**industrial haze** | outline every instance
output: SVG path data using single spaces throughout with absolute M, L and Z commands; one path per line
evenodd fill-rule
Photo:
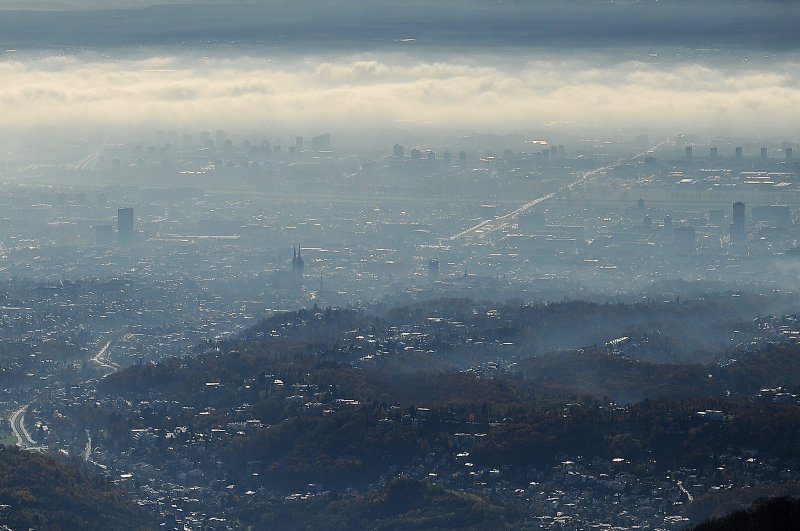
M 800 451 L 792 443 L 800 410 L 800 336 L 796 295 L 800 287 L 800 73 L 799 6 L 793 2 L 591 1 L 93 2 L 0 2 L 0 409 L 7 421 L 2 440 L 30 452 L 0 452 L 2 465 L 72 471 L 101 493 L 102 509 L 57 482 L 0 479 L 0 526 L 143 529 L 350 528 L 683 528 L 746 506 L 758 497 L 800 495 Z

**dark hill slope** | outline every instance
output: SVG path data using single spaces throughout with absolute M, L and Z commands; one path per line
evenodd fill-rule
M 98 529 L 111 530 L 116 529 L 137 530 L 151 529 L 155 526 L 146 513 L 136 506 L 104 478 L 91 475 L 77 468 L 63 464 L 50 457 L 36 453 L 23 451 L 15 447 L 0 446 L 0 523 L 14 529 L 72 529 L 91 530 Z

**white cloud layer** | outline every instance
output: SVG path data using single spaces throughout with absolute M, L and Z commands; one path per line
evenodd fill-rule
M 252 57 L 188 60 L 176 56 L 112 61 L 59 57 L 0 62 L 0 125 L 4 130 L 149 127 L 237 128 L 255 130 L 265 127 L 300 126 L 377 128 L 412 122 L 436 127 L 495 130 L 527 128 L 555 121 L 572 121 L 590 126 L 719 130 L 723 132 L 784 132 L 796 129 L 800 104 L 800 64 L 790 58 L 760 66 L 713 67 L 689 63 L 660 65 L 631 61 L 614 63 L 600 67 L 575 60 L 562 62 L 534 61 L 513 65 L 487 60 L 446 59 L 431 61 L 392 57 L 362 59 L 273 61 Z

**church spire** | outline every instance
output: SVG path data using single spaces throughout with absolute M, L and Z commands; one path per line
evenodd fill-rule
M 293 247 L 292 271 L 298 276 L 302 276 L 304 267 L 304 261 L 302 255 L 301 247 L 298 243 L 297 248 Z

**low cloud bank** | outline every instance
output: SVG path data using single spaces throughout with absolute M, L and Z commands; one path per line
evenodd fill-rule
M 247 57 L 231 59 L 188 59 L 172 56 L 118 61 L 71 57 L 50 57 L 0 62 L 0 127 L 8 131 L 143 128 L 228 128 L 257 131 L 266 128 L 295 127 L 379 128 L 405 124 L 468 130 L 510 130 L 537 127 L 549 122 L 576 122 L 576 126 L 718 131 L 722 134 L 776 134 L 795 130 L 800 102 L 800 62 L 791 57 L 760 65 L 741 62 L 732 67 L 706 66 L 697 63 L 653 64 L 641 61 L 622 61 L 599 66 L 577 60 L 555 61 L 533 60 L 512 65 L 489 59 L 471 60 L 448 58 L 433 60 L 404 57 L 350 57 L 337 61 L 311 58 L 286 61 Z

